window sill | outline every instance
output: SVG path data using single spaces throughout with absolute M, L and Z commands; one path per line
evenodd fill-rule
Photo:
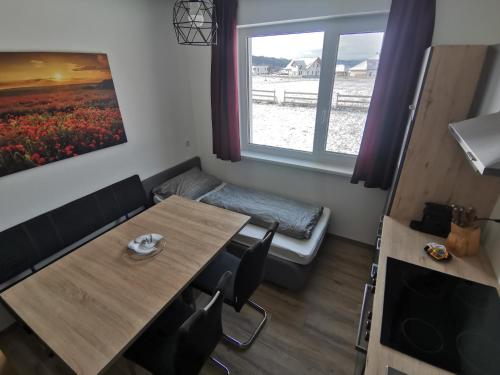
M 303 160 L 292 158 L 272 155 L 261 153 L 246 151 L 242 151 L 241 154 L 243 159 L 259 161 L 266 163 L 281 165 L 318 172 L 336 175 L 344 177 L 351 177 L 353 173 L 353 168 L 349 167 L 334 165 L 320 162 Z

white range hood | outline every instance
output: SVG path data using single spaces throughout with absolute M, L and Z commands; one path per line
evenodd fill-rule
M 489 175 L 500 176 L 500 112 L 492 114 L 478 117 L 454 123 L 449 124 L 450 131 L 456 139 L 464 151 L 475 170 L 483 175 Z

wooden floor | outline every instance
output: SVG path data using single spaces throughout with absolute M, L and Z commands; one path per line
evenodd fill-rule
M 252 347 L 244 352 L 234 350 L 221 342 L 213 354 L 231 369 L 231 374 L 285 374 L 289 375 L 342 374 L 353 375 L 356 355 L 354 345 L 364 284 L 367 280 L 372 254 L 370 249 L 342 239 L 327 237 L 318 255 L 314 272 L 306 288 L 301 292 L 297 293 L 266 284 L 262 285 L 254 295 L 253 299 L 270 313 L 270 319 Z M 0 348 L 20 374 L 67 374 L 71 373 L 58 358 L 50 358 L 42 343 L 33 335 L 28 335 L 17 325 L 0 334 Z M 230 334 L 243 339 L 261 317 L 246 306 L 239 315 L 225 307 L 223 318 L 225 331 Z M 107 371 L 105 375 L 130 374 L 129 365 L 125 359 L 120 359 Z M 223 374 L 218 369 L 207 363 L 201 374 L 210 375 Z M 137 375 L 148 373 L 137 368 Z

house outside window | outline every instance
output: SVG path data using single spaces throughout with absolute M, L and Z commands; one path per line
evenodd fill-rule
M 380 51 L 388 14 L 373 14 L 356 16 L 340 17 L 311 22 L 303 22 L 239 28 L 239 71 L 241 134 L 243 156 L 256 155 L 261 159 L 283 157 L 288 160 L 321 163 L 346 172 L 352 171 L 360 145 L 377 71 Z M 266 61 L 265 74 L 259 67 L 262 61 Z

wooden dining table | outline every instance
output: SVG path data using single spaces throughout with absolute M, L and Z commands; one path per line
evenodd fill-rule
M 224 247 L 227 243 L 250 220 L 247 216 L 174 195 L 103 234 L 5 291 L 0 296 L 15 314 L 57 355 L 77 374 L 99 374 L 117 359 L 126 349 L 189 284 Z M 165 237 L 165 249 L 152 257 L 137 259 L 126 250 L 129 241 L 144 233 L 158 233 Z

